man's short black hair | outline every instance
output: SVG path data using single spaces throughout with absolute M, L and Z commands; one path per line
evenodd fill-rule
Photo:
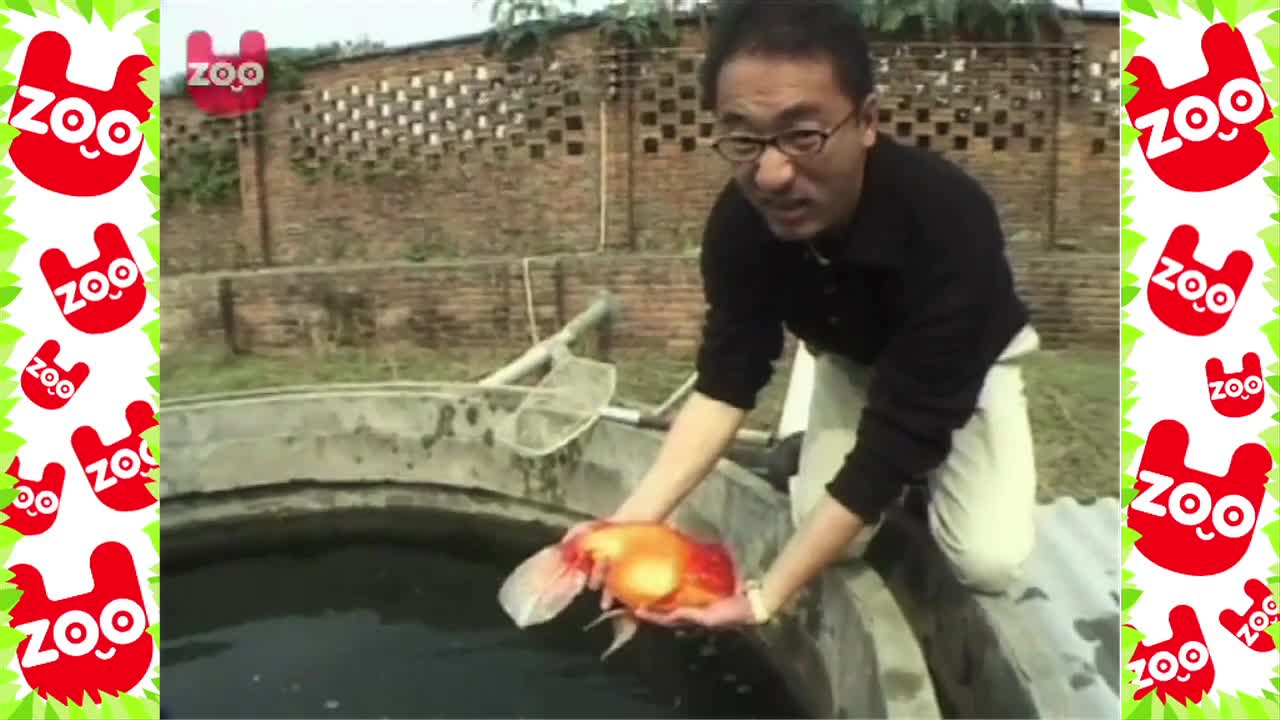
M 860 110 L 866 98 L 874 89 L 868 33 L 850 0 L 720 0 L 701 73 L 703 104 L 708 110 L 715 107 L 719 73 L 728 60 L 741 52 L 786 57 L 825 55 L 832 61 L 838 84 Z

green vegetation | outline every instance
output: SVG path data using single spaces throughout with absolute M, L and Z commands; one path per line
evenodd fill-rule
M 879 35 L 887 37 L 935 40 L 958 39 L 981 41 L 1013 41 L 1040 40 L 1045 29 L 1056 31 L 1061 27 L 1060 6 L 1050 0 L 849 0 L 856 6 L 869 27 Z
M 845 0 L 858 10 L 869 28 L 881 38 L 937 40 L 1011 41 L 1041 39 L 1046 29 L 1054 33 L 1061 28 L 1061 8 L 1051 0 Z M 577 11 L 577 0 L 474 0 L 476 7 L 488 6 L 493 27 L 488 46 L 489 51 L 511 57 L 554 53 L 554 39 L 569 26 L 584 21 L 588 17 Z M 695 18 L 704 31 L 717 5 L 716 0 L 613 0 L 599 16 L 601 37 L 608 46 L 636 49 L 674 45 L 679 39 L 678 17 Z
M 239 196 L 239 153 L 233 121 L 211 119 L 205 121 L 201 139 L 175 148 L 171 151 L 179 158 L 166 173 L 160 196 L 163 208 L 179 202 L 197 206 L 219 205 L 237 200 Z
M 262 117 L 255 114 L 243 119 L 224 119 L 206 118 L 202 123 L 199 142 L 180 144 L 166 151 L 179 158 L 166 173 L 161 194 L 162 205 L 168 207 L 181 203 L 199 207 L 224 204 L 238 200 L 240 176 L 238 139 L 243 131 L 255 142 L 260 141 Z M 326 43 L 310 48 L 279 47 L 270 49 L 267 65 L 268 91 L 270 95 L 287 96 L 303 89 L 305 68 L 308 64 L 341 57 L 352 57 L 377 52 L 385 48 L 385 44 L 363 38 L 356 41 Z M 161 99 L 174 99 L 185 95 L 185 75 L 177 73 L 161 81 Z

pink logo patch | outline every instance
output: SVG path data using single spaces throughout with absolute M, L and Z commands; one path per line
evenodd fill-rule
M 240 51 L 239 55 L 221 56 L 214 53 L 212 38 L 207 32 L 199 31 L 189 34 L 187 44 L 187 69 L 186 84 L 188 92 L 194 103 L 205 112 L 213 116 L 231 117 L 243 115 L 262 106 L 267 92 L 267 66 L 268 52 L 263 34 L 256 31 L 243 32 L 240 39 Z

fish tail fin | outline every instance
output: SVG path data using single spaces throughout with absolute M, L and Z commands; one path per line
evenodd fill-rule
M 506 579 L 499 590 L 498 597 L 499 604 L 518 627 L 522 628 L 549 621 L 565 610 L 586 586 L 587 575 L 565 561 L 561 548 L 557 545 L 544 548 L 521 563 Z
M 622 613 L 612 616 L 612 622 L 614 634 L 614 638 L 611 644 L 602 654 L 600 658 L 603 661 L 633 639 L 637 632 L 639 624 L 637 620 L 629 614 Z
M 626 608 L 617 608 L 603 612 L 596 618 L 583 627 L 584 631 L 592 628 L 604 621 L 618 616 L 627 612 Z

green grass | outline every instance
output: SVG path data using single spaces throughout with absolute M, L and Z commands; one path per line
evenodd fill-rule
M 1026 365 L 1027 395 L 1036 443 L 1038 486 L 1041 499 L 1067 496 L 1081 499 L 1118 495 L 1119 457 L 1118 357 L 1115 353 L 1042 351 Z M 195 351 L 167 354 L 161 364 L 162 396 L 168 398 L 206 393 L 300 384 L 400 380 L 466 381 L 476 379 L 516 357 L 518 352 L 477 349 L 446 352 L 419 351 L 396 353 L 345 349 L 325 359 L 302 357 L 229 356 L 218 351 Z M 692 369 L 690 359 L 648 352 L 615 352 L 612 356 L 618 368 L 617 405 L 658 405 L 683 383 Z M 771 430 L 780 415 L 790 364 L 781 365 L 748 423 L 752 428 Z
M 1120 469 L 1119 357 L 1117 353 L 1077 352 L 1041 352 L 1027 363 L 1025 375 L 1029 408 L 1036 447 L 1040 498 L 1073 497 L 1080 499 L 1095 497 L 1118 497 Z

